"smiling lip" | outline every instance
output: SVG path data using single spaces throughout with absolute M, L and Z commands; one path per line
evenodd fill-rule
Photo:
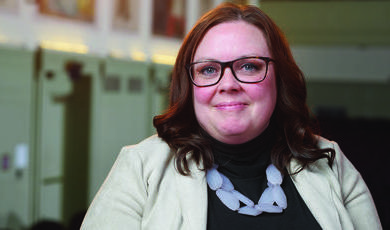
M 247 103 L 239 102 L 230 102 L 228 103 L 220 103 L 214 106 L 218 109 L 221 110 L 240 110 L 248 106 L 248 104 Z

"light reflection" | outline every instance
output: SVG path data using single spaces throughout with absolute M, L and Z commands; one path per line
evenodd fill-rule
M 138 51 L 134 51 L 132 52 L 131 53 L 131 58 L 136 61 L 140 61 L 142 62 L 146 61 L 147 58 L 146 57 L 145 53 Z
M 86 45 L 82 44 L 67 43 L 63 42 L 51 41 L 42 41 L 41 43 L 41 47 L 44 49 L 56 50 L 57 51 L 70 52 L 82 54 L 84 54 L 88 53 L 88 48 Z
M 159 64 L 174 65 L 175 61 L 176 61 L 176 57 L 175 56 L 163 55 L 159 54 L 155 54 L 153 55 L 152 56 L 152 61 Z

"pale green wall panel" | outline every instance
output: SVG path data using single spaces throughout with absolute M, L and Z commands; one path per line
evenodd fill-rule
M 31 129 L 31 110 L 32 94 L 33 64 L 33 52 L 22 49 L 7 47 L 0 47 L 0 147 L 0 158 L 1 162 L 0 179 L 0 228 L 12 227 L 16 228 L 28 225 L 32 219 L 32 215 L 31 204 L 32 200 L 31 193 L 32 168 L 30 163 L 22 170 L 18 176 L 15 166 L 15 147 L 19 144 L 25 144 L 30 151 L 31 143 L 30 135 Z M 7 156 L 9 160 L 8 168 L 4 168 L 3 161 Z M 31 153 L 29 157 L 31 160 Z
M 107 58 L 102 63 L 102 76 L 98 79 L 96 79 L 95 88 L 92 117 L 93 121 L 92 134 L 90 166 L 90 185 L 89 200 L 91 200 L 104 180 L 108 173 L 121 148 L 126 145 L 133 144 L 148 136 L 147 125 L 151 117 L 147 114 L 148 110 L 148 99 L 147 95 L 149 86 L 148 78 L 150 69 L 148 63 Z
M 39 107 L 40 115 L 38 124 L 39 126 L 39 138 L 38 143 L 39 149 L 37 149 L 38 159 L 36 170 L 39 170 L 39 194 L 39 211 L 38 213 L 39 219 L 44 218 L 58 220 L 62 220 L 62 199 L 63 195 L 64 159 L 65 139 L 64 135 L 65 123 L 65 97 L 71 94 L 72 88 L 71 82 L 63 71 L 57 70 L 53 70 L 54 75 L 52 79 L 47 79 L 45 71 L 40 75 L 39 82 Z M 43 66 L 50 68 L 51 63 L 48 60 Z M 56 66 L 57 62 L 52 65 Z
M 308 81 L 307 85 L 308 91 L 308 104 L 313 111 L 320 109 L 340 109 L 344 110 L 346 116 L 350 118 L 382 119 L 390 119 L 390 84 L 366 83 L 340 82 L 310 81 Z
M 92 121 L 90 113 L 93 101 L 93 79 L 98 79 L 100 63 L 100 58 L 91 56 L 42 50 L 37 57 L 39 61 L 38 78 L 36 88 L 37 96 L 35 104 L 37 112 L 36 122 L 37 144 L 35 149 L 37 158 L 35 167 L 37 172 L 36 181 L 34 213 L 36 219 L 48 218 L 67 223 L 73 215 L 86 209 L 88 205 L 88 182 L 89 178 L 88 161 L 90 154 L 91 133 Z
M 320 45 L 390 45 L 390 1 L 265 1 L 261 3 L 261 8 L 279 25 L 286 35 L 291 44 Z
M 148 124 L 150 134 L 155 134 L 156 132 L 152 122 L 154 116 L 159 115 L 165 111 L 168 107 L 169 101 L 168 103 L 169 97 L 169 88 L 173 66 L 169 65 L 157 64 L 152 64 L 152 68 L 150 80 L 150 93 L 148 93 L 149 99 L 149 113 L 151 117 L 150 121 Z

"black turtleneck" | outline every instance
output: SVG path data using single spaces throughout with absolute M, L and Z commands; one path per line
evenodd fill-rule
M 256 203 L 267 186 L 267 182 L 265 170 L 270 163 L 270 152 L 273 145 L 274 135 L 271 126 L 260 135 L 247 143 L 235 145 L 231 145 L 220 142 L 209 136 L 212 145 L 215 163 L 219 165 L 218 170 L 230 179 L 236 190 L 242 193 Z M 214 191 L 208 188 L 208 213 L 207 230 L 253 229 L 308 229 L 313 230 L 321 228 L 300 196 L 289 176 L 285 176 L 281 186 L 286 194 L 288 206 L 282 213 L 263 213 L 256 217 L 239 214 L 227 208 L 219 199 L 216 195 Z

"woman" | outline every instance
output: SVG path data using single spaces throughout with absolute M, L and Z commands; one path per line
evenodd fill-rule
M 314 135 L 310 127 L 310 117 L 306 102 L 306 92 L 304 79 L 292 56 L 286 40 L 274 22 L 256 7 L 223 4 L 202 17 L 186 37 L 180 50 L 173 70 L 169 110 L 153 119 L 158 135 L 151 137 L 136 145 L 123 148 L 108 177 L 90 207 L 81 229 L 299 229 L 382 229 L 370 194 L 360 175 L 342 153 L 337 144 Z

